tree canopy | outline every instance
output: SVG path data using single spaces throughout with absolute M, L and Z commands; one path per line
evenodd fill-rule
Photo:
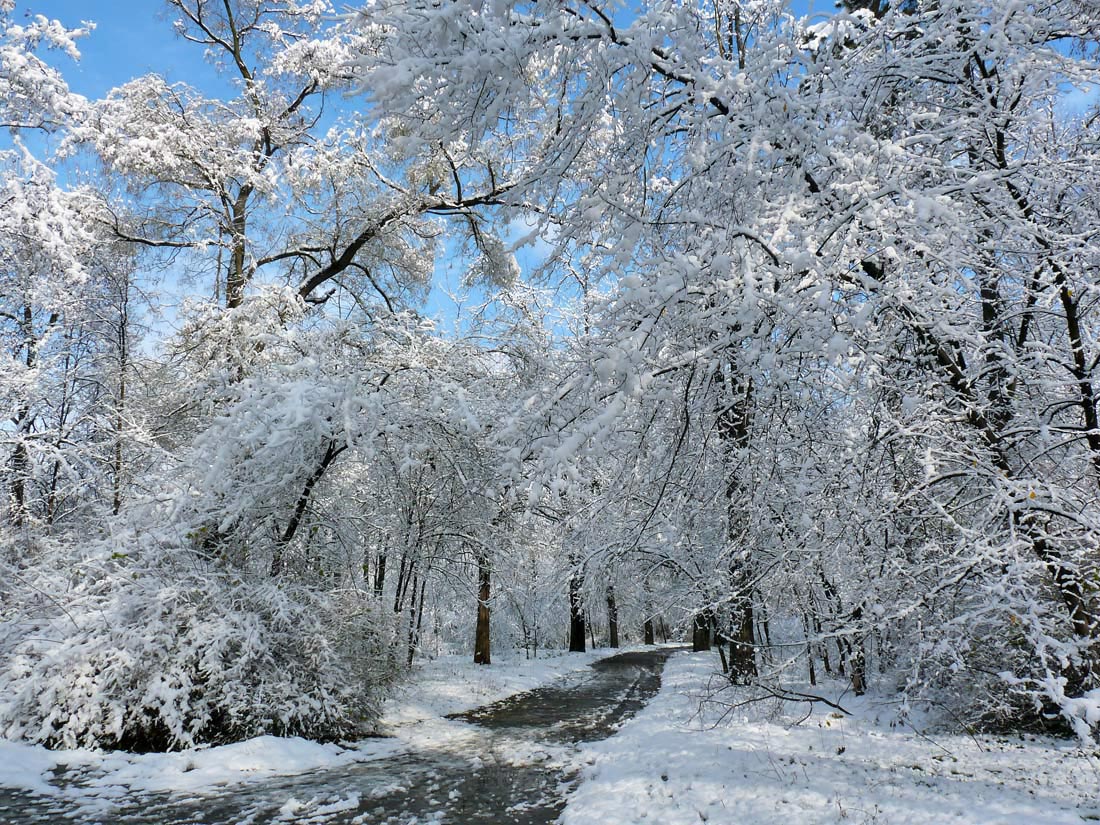
M 339 738 L 369 725 L 385 686 L 424 652 L 462 645 L 487 665 L 499 647 L 581 646 L 586 634 L 652 640 L 655 626 L 719 649 L 730 681 L 769 696 L 795 681 L 827 676 L 974 724 L 1063 726 L 1088 741 L 1100 726 L 1100 429 L 1097 376 L 1100 11 L 1076 0 L 1032 4 L 947 0 L 841 3 L 828 13 L 802 18 L 781 0 L 655 0 L 629 5 L 593 0 L 373 0 L 344 15 L 326 1 L 166 0 L 177 32 L 217 67 L 235 94 L 222 100 L 148 73 L 92 101 L 70 92 L 47 47 L 74 53 L 79 32 L 40 17 L 26 25 L 0 0 L 0 117 L 13 136 L 0 169 L 0 318 L 4 531 L 0 536 L 0 733 L 61 746 L 177 747 L 276 731 Z M 426 297 L 443 261 L 461 268 L 474 310 L 455 331 L 432 324 Z M 532 241 L 546 254 L 536 267 L 516 260 Z M 47 130 L 50 152 L 30 138 Z

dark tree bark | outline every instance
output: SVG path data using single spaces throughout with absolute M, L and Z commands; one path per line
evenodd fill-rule
M 569 603 L 570 611 L 569 652 L 586 652 L 586 628 L 581 593 L 582 578 L 579 569 L 579 563 L 575 557 L 571 556 L 571 570 L 569 582 Z
M 750 684 L 757 675 L 755 653 L 757 645 L 753 606 L 751 556 L 747 550 L 730 554 L 729 571 L 733 608 L 731 626 L 729 677 L 735 684 Z M 723 380 L 726 397 L 730 399 L 718 416 L 717 427 L 720 436 L 729 448 L 731 459 L 743 454 L 750 446 L 752 411 L 754 390 L 752 381 L 737 375 L 735 365 L 731 363 Z M 746 514 L 741 503 L 744 483 L 737 465 L 731 461 L 727 486 L 727 535 L 731 548 L 743 544 L 746 520 Z
M 851 681 L 852 687 L 855 695 L 860 696 L 865 694 L 867 689 L 866 676 L 866 670 L 864 652 L 860 643 L 856 643 L 852 648 L 850 661 Z
M 757 670 L 755 655 L 754 616 L 751 598 L 743 597 L 740 601 L 739 608 L 735 616 L 733 627 L 734 633 L 730 646 L 730 655 L 729 674 L 731 681 L 737 684 L 749 684 L 757 677 Z
M 426 583 L 426 578 L 419 581 L 419 592 L 417 592 L 417 583 L 414 578 L 413 589 L 413 600 L 410 604 L 409 613 L 408 645 L 406 667 L 411 667 L 415 653 L 419 645 L 422 624 Z
M 849 667 L 851 682 L 855 696 L 865 695 L 867 687 L 865 654 L 863 637 L 859 636 L 849 644 Z M 858 606 L 852 611 L 852 621 L 857 624 L 862 618 L 862 607 Z
M 712 642 L 711 637 L 711 628 L 712 622 L 709 614 L 705 612 L 696 614 L 693 620 L 692 631 L 692 646 L 694 652 L 698 652 L 710 650 Z
M 806 640 L 806 650 L 808 665 L 808 676 L 810 684 L 813 686 L 817 685 L 815 644 L 813 640 L 812 624 L 808 614 L 803 612 L 803 627 Z
M 247 268 L 247 231 L 248 203 L 252 190 L 252 186 L 242 186 L 232 204 L 231 210 L 230 229 L 232 244 L 229 269 L 226 276 L 226 309 L 234 309 L 242 305 L 249 276 Z
M 16 430 L 17 438 L 11 459 L 12 478 L 10 486 L 10 501 L 11 521 L 14 527 L 22 527 L 28 512 L 27 484 L 30 473 L 30 455 L 27 446 L 27 441 L 33 429 L 34 421 L 30 403 L 24 400 L 13 420 Z M 24 362 L 29 371 L 37 367 L 39 339 L 35 332 L 33 308 L 27 303 L 22 309 L 21 330 L 25 352 Z M 47 330 L 54 328 L 60 317 L 56 314 L 51 315 L 47 323 Z
M 609 647 L 617 649 L 620 645 L 619 641 L 618 614 L 615 593 L 613 585 L 609 585 L 606 592 L 608 623 L 608 627 Z
M 11 503 L 10 508 L 12 526 L 19 527 L 23 526 L 26 513 L 26 481 L 29 470 L 29 455 L 24 442 L 21 440 L 16 443 L 11 460 L 12 479 L 10 486 L 10 495 Z
M 654 624 L 652 618 L 648 617 L 644 620 L 643 627 L 643 643 L 646 645 L 654 645 Z
M 397 582 L 395 590 L 393 609 L 394 613 L 399 613 L 403 609 L 404 599 L 413 570 L 413 566 L 407 552 L 403 550 L 401 556 L 399 564 Z
M 660 638 L 662 643 L 667 643 L 669 639 L 669 628 L 663 616 L 659 616 L 657 619 L 657 628 L 656 626 L 657 633 Z
M 123 471 L 123 448 L 127 394 L 127 371 L 129 366 L 127 305 L 124 298 L 121 302 L 118 337 L 119 355 L 117 389 L 117 396 L 115 400 L 114 439 L 114 451 L 112 467 L 112 514 L 119 515 L 122 504 Z
M 339 445 L 333 441 L 329 441 L 318 465 L 306 481 L 297 501 L 293 512 L 284 531 L 276 545 L 272 559 L 271 574 L 274 578 L 285 572 L 285 550 L 295 536 L 302 522 L 311 498 L 313 489 L 336 459 L 347 449 L 347 443 Z
M 477 616 L 475 632 L 474 663 L 486 665 L 491 664 L 490 647 L 490 609 L 489 605 L 491 582 L 491 570 L 488 557 L 482 553 L 478 553 L 478 595 Z
M 387 550 L 383 547 L 378 556 L 375 566 L 375 571 L 373 587 L 376 598 L 381 599 L 383 595 L 385 582 L 386 572 Z

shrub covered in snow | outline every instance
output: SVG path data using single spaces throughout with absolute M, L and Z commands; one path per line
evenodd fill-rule
M 386 680 L 380 619 L 366 602 L 271 579 L 249 578 L 220 564 L 204 562 L 186 549 L 160 547 L 132 553 L 100 550 L 73 569 L 71 582 L 41 574 L 33 586 L 39 597 L 17 606 L 17 615 L 0 630 L 0 735 L 61 747 L 115 747 L 135 750 L 170 749 L 238 740 L 266 733 L 334 739 L 353 735 L 374 718 L 379 688 Z

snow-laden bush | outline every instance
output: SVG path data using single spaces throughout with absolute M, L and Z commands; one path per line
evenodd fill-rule
M 902 705 L 942 711 L 946 725 L 987 730 L 1042 730 L 1075 734 L 1083 742 L 1093 741 L 1100 727 L 1100 690 L 1088 688 L 1087 654 L 1051 612 L 1020 616 L 1009 607 L 998 614 L 988 611 L 971 611 L 938 627 L 923 626 L 924 642 L 908 645 L 900 673 Z
M 926 708 L 943 713 L 946 724 L 993 730 L 1043 729 L 1073 733 L 1084 742 L 1093 741 L 1100 730 L 1100 690 L 1095 689 L 1095 651 L 1074 631 L 1046 565 L 1036 558 L 1028 541 L 983 540 L 971 535 L 954 569 L 943 562 L 948 554 L 941 549 L 937 557 L 943 566 L 934 568 L 940 582 L 929 581 L 924 592 L 936 595 L 904 603 L 900 594 L 894 597 L 895 608 L 889 619 L 896 650 L 894 660 L 883 663 L 898 678 L 903 709 Z
M 205 563 L 184 548 L 155 552 L 102 551 L 75 567 L 71 583 L 45 573 L 33 586 L 40 597 L 17 606 L 0 630 L 0 735 L 60 747 L 102 747 L 141 750 L 182 748 L 202 743 L 224 743 L 267 733 L 331 740 L 354 735 L 375 718 L 380 689 L 387 680 L 383 618 L 358 599 L 268 579 L 249 579 L 222 565 Z

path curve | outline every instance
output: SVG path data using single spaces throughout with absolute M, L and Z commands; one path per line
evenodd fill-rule
M 242 825 L 274 822 L 367 825 L 437 825 L 542 825 L 557 820 L 577 773 L 575 745 L 607 738 L 658 692 L 663 664 L 676 649 L 665 647 L 626 652 L 592 663 L 591 668 L 566 675 L 546 686 L 449 718 L 468 725 L 459 736 L 431 747 L 337 768 L 243 784 L 221 793 L 181 798 L 163 793 L 127 800 L 101 820 L 82 816 L 59 800 L 0 789 L 0 822 L 18 825 L 63 821 L 126 823 L 130 825 Z

